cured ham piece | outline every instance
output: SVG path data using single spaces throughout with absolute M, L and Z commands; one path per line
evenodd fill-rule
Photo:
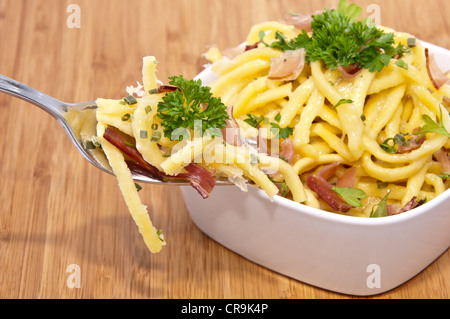
M 319 10 L 317 11 L 316 11 L 312 14 L 300 15 L 287 14 L 285 17 L 285 21 L 289 24 L 300 30 L 304 30 L 307 32 L 313 31 L 312 30 L 311 24 L 313 20 L 313 16 L 316 15 L 320 14 L 324 12 L 323 10 Z
M 292 81 L 298 78 L 303 70 L 305 63 L 305 50 L 304 48 L 296 50 L 286 50 L 281 57 L 273 58 L 270 59 L 270 68 L 268 78 L 272 80 L 288 81 Z
M 449 155 L 444 148 L 442 148 L 433 154 L 437 161 L 441 164 L 442 168 L 442 171 L 446 173 L 450 173 L 450 157 Z
M 444 85 L 445 84 L 450 84 L 450 80 L 447 76 L 439 67 L 436 62 L 433 54 L 430 54 L 428 48 L 425 48 L 426 63 L 427 69 L 429 76 L 432 81 L 435 88 L 438 89 Z
M 126 162 L 130 170 L 135 173 L 162 181 L 164 177 L 177 178 L 189 181 L 190 185 L 195 188 L 204 199 L 208 198 L 214 187 L 216 181 L 214 176 L 205 168 L 192 162 L 183 168 L 188 172 L 172 176 L 166 174 L 160 171 L 154 166 L 146 162 L 135 146 L 135 139 L 132 137 L 111 126 L 108 126 L 103 136 L 104 138 L 123 153 L 127 158 Z
M 240 128 L 233 116 L 233 107 L 227 107 L 227 114 L 229 115 L 230 119 L 226 121 L 226 126 L 223 130 L 222 128 L 221 131 L 223 136 L 223 140 L 232 145 L 237 146 L 241 146 L 242 144 L 240 133 Z
M 320 198 L 324 201 L 332 208 L 337 211 L 343 212 L 347 212 L 353 207 L 347 203 L 336 193 L 332 189 L 333 185 L 327 181 L 330 178 L 334 175 L 336 171 L 340 164 L 339 162 L 334 162 L 327 165 L 320 170 L 317 174 L 317 176 L 312 175 L 308 176 L 306 183 L 309 188 L 318 194 Z M 350 176 L 353 173 L 349 173 Z
M 332 208 L 337 211 L 343 212 L 347 212 L 353 207 L 348 204 L 336 193 L 332 191 L 333 185 L 323 178 L 324 177 L 311 175 L 307 179 L 307 186 L 312 190 L 317 193 L 320 197 L 322 199 Z

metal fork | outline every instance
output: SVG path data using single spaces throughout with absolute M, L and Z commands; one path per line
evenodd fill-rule
M 107 173 L 113 174 L 112 170 L 100 162 L 91 150 L 87 149 L 82 140 L 77 138 L 73 128 L 65 118 L 69 110 L 73 110 L 81 112 L 98 108 L 94 101 L 77 103 L 68 103 L 60 101 L 37 90 L 17 81 L 0 74 L 0 91 L 31 103 L 37 106 L 51 115 L 59 122 L 77 149 L 83 156 L 87 160 L 96 167 Z M 133 179 L 140 182 L 160 184 L 161 183 L 171 183 L 179 185 L 189 185 L 189 182 L 181 179 L 171 178 L 167 178 L 162 180 L 154 179 L 133 171 Z M 219 180 L 218 183 L 229 184 L 229 182 Z M 92 112 L 93 116 L 96 114 Z

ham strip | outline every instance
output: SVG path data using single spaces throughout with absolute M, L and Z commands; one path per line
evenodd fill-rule
M 205 168 L 195 163 L 191 163 L 184 167 L 187 173 L 181 173 L 175 176 L 170 176 L 160 171 L 154 166 L 146 162 L 135 146 L 135 139 L 132 137 L 111 126 L 108 126 L 103 136 L 104 138 L 123 153 L 127 158 L 126 162 L 131 171 L 138 174 L 163 181 L 164 177 L 175 178 L 186 180 L 195 188 L 204 199 L 208 198 L 215 185 L 215 177 Z
M 338 69 L 341 73 L 344 79 L 348 80 L 352 79 L 359 74 L 362 69 L 359 66 L 355 65 L 349 65 L 348 67 L 340 66 L 339 65 Z
M 323 177 L 319 176 L 310 175 L 307 179 L 307 186 L 312 190 L 318 194 L 330 207 L 337 211 L 343 212 L 347 212 L 353 207 L 342 200 L 339 195 L 330 189 L 334 186 L 327 181 Z
M 424 136 L 423 136 L 419 138 L 418 136 L 414 136 L 407 142 L 409 142 L 408 145 L 400 145 L 397 150 L 398 155 L 399 154 L 403 154 L 408 153 L 412 151 L 420 148 L 422 144 L 426 141 L 426 137 Z
M 280 156 L 281 156 L 288 161 L 288 162 L 291 166 L 293 163 L 295 152 L 294 146 L 292 140 L 288 138 L 286 139 L 284 139 L 281 143 L 281 149 Z
M 448 154 L 444 148 L 442 148 L 433 154 L 437 161 L 441 164 L 442 168 L 442 171 L 446 173 L 450 173 L 450 158 Z
M 270 68 L 268 78 L 272 80 L 289 81 L 296 80 L 303 70 L 305 63 L 305 49 L 304 48 L 296 50 L 286 50 L 281 57 L 273 58 L 270 59 Z
M 240 133 L 240 128 L 233 116 L 233 107 L 231 106 L 232 107 L 227 107 L 227 114 L 229 115 L 230 119 L 231 120 L 226 120 L 226 126 L 223 130 L 222 128 L 221 131 L 223 136 L 223 140 L 230 144 L 231 144 L 235 146 L 241 146 L 242 144 Z
M 357 167 L 351 167 L 343 174 L 337 183 L 337 186 L 340 187 L 346 187 L 353 188 L 355 185 L 356 175 Z
M 450 84 L 450 80 L 446 75 L 439 67 L 436 62 L 433 54 L 429 54 L 429 52 L 428 48 L 425 48 L 426 63 L 427 67 L 428 74 L 435 88 L 438 89 L 444 85 L 445 84 Z
M 320 10 L 316 11 L 312 14 L 301 15 L 297 15 L 287 14 L 285 18 L 286 23 L 292 25 L 296 28 L 300 30 L 304 30 L 307 32 L 313 31 L 312 30 L 311 24 L 313 20 L 313 16 L 316 15 L 320 14 L 324 12 L 323 10 Z
M 312 175 L 308 176 L 306 183 L 309 188 L 318 194 L 320 198 L 326 202 L 330 207 L 337 211 L 343 212 L 347 212 L 353 207 L 347 203 L 336 193 L 332 189 L 333 185 L 327 181 L 330 178 L 334 175 L 336 171 L 340 164 L 339 162 L 334 162 L 327 165 L 320 170 L 317 174 L 317 176 Z

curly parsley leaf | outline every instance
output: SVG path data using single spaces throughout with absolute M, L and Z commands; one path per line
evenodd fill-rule
M 272 134 L 279 137 L 280 138 L 285 139 L 289 138 L 289 136 L 293 134 L 293 129 L 289 127 L 283 128 L 280 127 L 279 124 L 274 123 L 270 123 L 271 127 L 270 130 Z
M 171 76 L 169 83 L 179 89 L 166 94 L 162 97 L 162 101 L 158 103 L 158 107 L 157 116 L 162 119 L 161 125 L 164 127 L 164 134 L 167 138 L 172 139 L 172 133 L 183 128 L 192 130 L 199 129 L 198 124 L 200 120 L 202 137 L 208 129 L 212 136 L 218 136 L 221 129 L 225 128 L 226 122 L 230 118 L 226 111 L 226 106 L 221 102 L 220 98 L 213 97 L 209 87 L 203 86 L 201 80 L 188 80 L 181 76 Z M 182 139 L 185 135 L 176 135 Z
M 251 126 L 256 128 L 257 127 L 262 123 L 268 124 L 268 120 L 267 118 L 263 116 L 259 116 L 252 114 L 248 113 L 250 114 L 247 114 L 248 119 L 244 119 L 245 122 Z
M 346 0 L 341 0 L 338 10 L 325 10 L 322 14 L 314 15 L 311 25 L 313 31 L 311 38 L 304 29 L 296 38 L 289 41 L 282 33 L 277 32 L 274 40 L 270 45 L 266 45 L 283 51 L 303 48 L 307 51 L 305 57 L 307 63 L 318 61 L 322 61 L 328 69 L 334 70 L 340 66 L 348 67 L 354 65 L 367 69 L 371 72 L 380 71 L 387 66 L 392 58 L 401 58 L 405 53 L 409 52 L 409 48 L 401 44 L 394 46 L 395 42 L 393 33 L 386 33 L 364 20 L 354 21 L 359 17 L 360 13 L 359 7 L 353 4 L 348 4 Z M 263 31 L 260 36 L 264 35 Z

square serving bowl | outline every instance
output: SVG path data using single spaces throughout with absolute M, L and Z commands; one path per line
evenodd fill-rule
M 248 192 L 244 192 L 235 186 L 217 186 L 206 201 L 191 187 L 182 187 L 182 193 L 191 218 L 198 228 L 215 241 L 251 261 L 279 273 L 311 285 L 335 292 L 358 296 L 367 296 L 379 294 L 390 290 L 406 282 L 424 269 L 450 247 L 450 190 L 419 207 L 403 214 L 381 218 L 360 218 L 331 213 L 309 207 L 278 196 L 273 201 L 260 189 L 250 185 Z M 445 70 L 450 69 L 450 51 L 425 42 L 421 42 L 434 54 L 441 68 Z M 205 84 L 211 81 L 213 76 L 208 69 L 199 75 Z

